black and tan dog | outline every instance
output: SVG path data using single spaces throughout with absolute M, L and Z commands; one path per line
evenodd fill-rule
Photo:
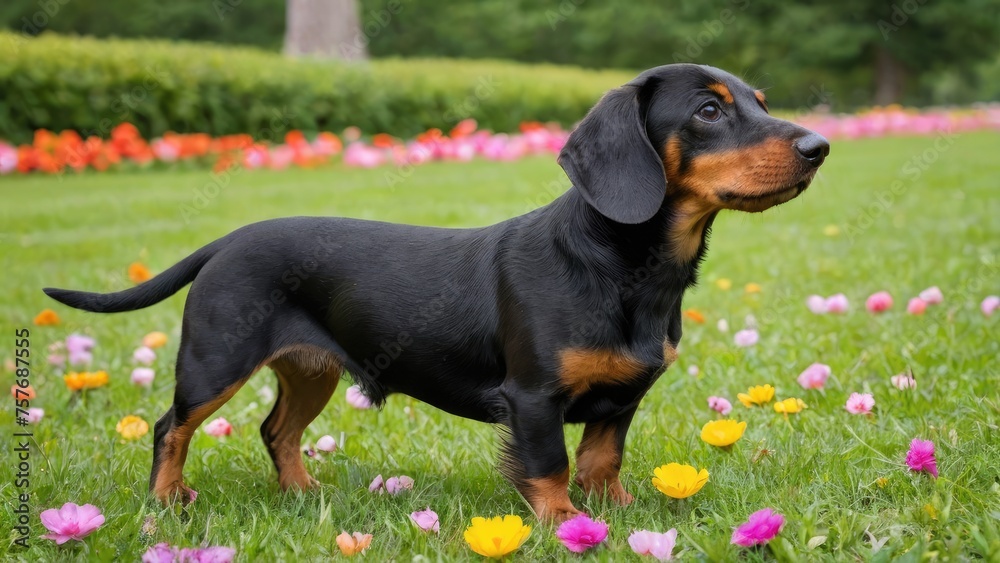
M 272 367 L 280 384 L 277 402 L 260 429 L 283 488 L 308 488 L 315 483 L 305 468 L 299 446 L 304 429 L 323 410 L 345 369 L 377 405 L 391 393 L 404 393 L 453 414 L 505 426 L 501 468 L 541 518 L 560 520 L 578 513 L 567 495 L 570 475 L 562 425 L 585 423 L 583 438 L 576 453 L 576 482 L 588 493 L 605 494 L 623 506 L 633 499 L 618 480 L 626 434 L 641 399 L 677 354 L 683 293 L 694 281 L 713 219 L 723 209 L 758 212 L 787 201 L 805 190 L 830 150 L 824 137 L 768 115 L 764 95 L 719 69 L 694 65 L 670 65 L 652 69 L 604 96 L 575 129 L 558 159 L 574 186 L 548 206 L 489 227 L 469 229 L 428 228 L 341 218 L 302 217 L 270 220 L 245 227 L 207 245 L 145 284 L 109 295 L 48 288 L 45 293 L 68 306 L 95 312 L 131 311 L 155 304 L 192 282 L 184 314 L 173 407 L 157 422 L 150 489 L 161 501 L 189 497 L 181 475 L 192 433 L 262 366 Z

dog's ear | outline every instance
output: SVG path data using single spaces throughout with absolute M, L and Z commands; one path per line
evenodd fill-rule
M 619 223 L 634 224 L 645 222 L 654 216 L 662 204 L 666 190 L 666 179 L 662 161 L 646 134 L 644 109 L 642 99 L 643 91 L 651 85 L 637 80 L 609 92 L 591 110 L 572 133 L 557 159 L 575 187 L 580 191 L 587 202 L 604 216 Z

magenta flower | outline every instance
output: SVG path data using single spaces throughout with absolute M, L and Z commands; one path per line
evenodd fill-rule
M 842 293 L 839 293 L 827 298 L 825 303 L 826 307 L 826 312 L 830 313 L 841 314 L 846 313 L 849 307 L 849 302 L 846 296 Z
M 907 313 L 914 315 L 920 315 L 924 313 L 927 307 L 928 303 L 920 298 L 916 297 L 911 299 L 910 299 L 907 305 Z
M 734 341 L 737 346 L 742 347 L 749 347 L 755 345 L 759 340 L 759 333 L 754 329 L 744 329 L 737 332 L 734 336 Z
M 915 388 L 917 384 L 916 383 L 915 378 L 908 374 L 898 374 L 891 377 L 890 380 L 893 386 L 900 390 Z
M 804 370 L 797 378 L 798 383 L 805 389 L 822 389 L 825 385 L 828 378 L 832 372 L 831 368 L 827 365 L 819 363 L 813 363 Z
M 639 555 L 650 555 L 661 561 L 672 560 L 672 552 L 675 546 L 677 533 L 677 529 L 671 529 L 664 533 L 658 533 L 644 530 L 634 532 L 628 537 L 628 542 L 633 551 Z
M 873 294 L 866 299 L 866 307 L 869 312 L 874 313 L 882 312 L 891 308 L 893 304 L 893 300 L 890 294 L 886 291 L 880 291 Z
M 868 393 L 855 393 L 857 392 L 851 394 L 847 401 L 845 406 L 846 410 L 852 414 L 870 414 L 875 404 L 875 401 L 872 395 Z
M 159 543 L 149 548 L 142 557 L 142 563 L 231 563 L 235 555 L 235 550 L 231 548 L 218 546 L 202 548 L 182 548 L 172 547 L 165 543 Z
M 225 418 L 219 417 L 209 422 L 204 428 L 205 432 L 211 436 L 216 437 L 228 436 L 232 433 L 233 427 Z
M 785 517 L 769 508 L 765 508 L 750 515 L 747 522 L 737 527 L 732 534 L 731 543 L 745 547 L 767 543 L 779 533 L 785 522 Z
M 827 306 L 826 299 L 818 295 L 812 295 L 807 298 L 806 303 L 809 310 L 815 314 L 825 314 L 827 311 Z
M 53 540 L 60 545 L 72 539 L 80 541 L 105 523 L 105 518 L 97 507 L 87 504 L 80 506 L 71 502 L 67 502 L 59 509 L 50 509 L 43 511 L 40 515 L 41 522 L 51 533 L 42 536 L 42 538 Z
M 384 487 L 384 480 L 381 474 L 378 474 L 373 480 L 369 486 L 369 491 L 374 492 L 381 491 Z
M 337 450 L 337 445 L 334 438 L 328 435 L 325 435 L 318 439 L 315 446 L 317 450 L 328 452 L 333 452 Z
M 919 293 L 919 298 L 928 304 L 939 304 L 943 302 L 943 295 L 940 289 L 936 286 L 933 286 L 924 290 Z
M 156 360 L 156 353 L 150 348 L 145 346 L 141 346 L 134 351 L 133 358 L 138 363 L 146 365 L 150 365 Z
M 146 367 L 136 367 L 131 373 L 130 379 L 133 384 L 140 386 L 147 387 L 151 385 L 155 377 L 155 373 L 153 369 Z
M 346 390 L 345 397 L 349 405 L 357 409 L 369 409 L 372 405 L 371 400 L 362 393 L 359 386 L 355 385 L 350 387 Z
M 708 399 L 708 404 L 709 408 L 716 411 L 725 416 L 731 412 L 732 408 L 732 403 L 723 397 L 711 396 Z
M 392 495 L 397 495 L 408 490 L 412 490 L 414 485 L 414 481 L 411 477 L 405 476 L 391 477 L 385 480 L 385 490 Z
M 983 314 L 988 317 L 992 315 L 994 311 L 1000 309 L 1000 297 L 996 296 L 987 296 L 981 303 L 980 307 Z
M 585 514 L 581 514 L 562 523 L 556 531 L 556 536 L 566 548 L 575 553 L 581 553 L 599 544 L 605 540 L 608 534 L 608 526 L 603 522 L 595 521 Z
M 44 410 L 40 408 L 35 408 L 33 407 L 28 409 L 27 415 L 23 418 L 29 423 L 36 423 L 42 420 L 44 416 Z
M 910 448 L 906 456 L 906 462 L 911 471 L 917 472 L 921 471 L 925 471 L 938 478 L 938 471 L 934 452 L 935 448 L 933 441 L 926 440 L 914 439 L 911 443 Z
M 440 527 L 439 516 L 433 511 L 428 506 L 425 510 L 412 512 L 410 515 L 411 520 L 422 530 L 425 532 L 430 532 L 439 533 Z

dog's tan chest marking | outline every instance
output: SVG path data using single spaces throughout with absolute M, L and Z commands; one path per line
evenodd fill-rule
M 561 351 L 559 355 L 559 377 L 565 388 L 569 389 L 572 394 L 577 395 L 584 393 L 596 384 L 611 384 L 626 383 L 640 376 L 644 371 L 644 365 L 630 355 L 610 350 L 595 350 L 579 348 L 572 348 Z

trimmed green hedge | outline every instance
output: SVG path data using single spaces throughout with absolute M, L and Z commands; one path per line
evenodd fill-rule
M 385 59 L 357 65 L 292 59 L 253 49 L 161 41 L 103 40 L 46 34 L 32 39 L 0 31 L 0 137 L 14 142 L 27 142 L 35 129 L 64 130 L 107 136 L 115 123 L 132 121 L 146 137 L 170 131 L 221 134 L 249 133 L 261 139 L 278 138 L 290 129 L 339 131 L 354 124 L 367 133 L 387 132 L 397 136 L 410 136 L 433 127 L 448 128 L 468 116 L 476 119 L 482 128 L 511 132 L 525 120 L 555 121 L 568 126 L 579 120 L 606 90 L 629 81 L 635 74 L 621 71 L 595 71 L 549 65 L 531 65 L 496 61 Z

